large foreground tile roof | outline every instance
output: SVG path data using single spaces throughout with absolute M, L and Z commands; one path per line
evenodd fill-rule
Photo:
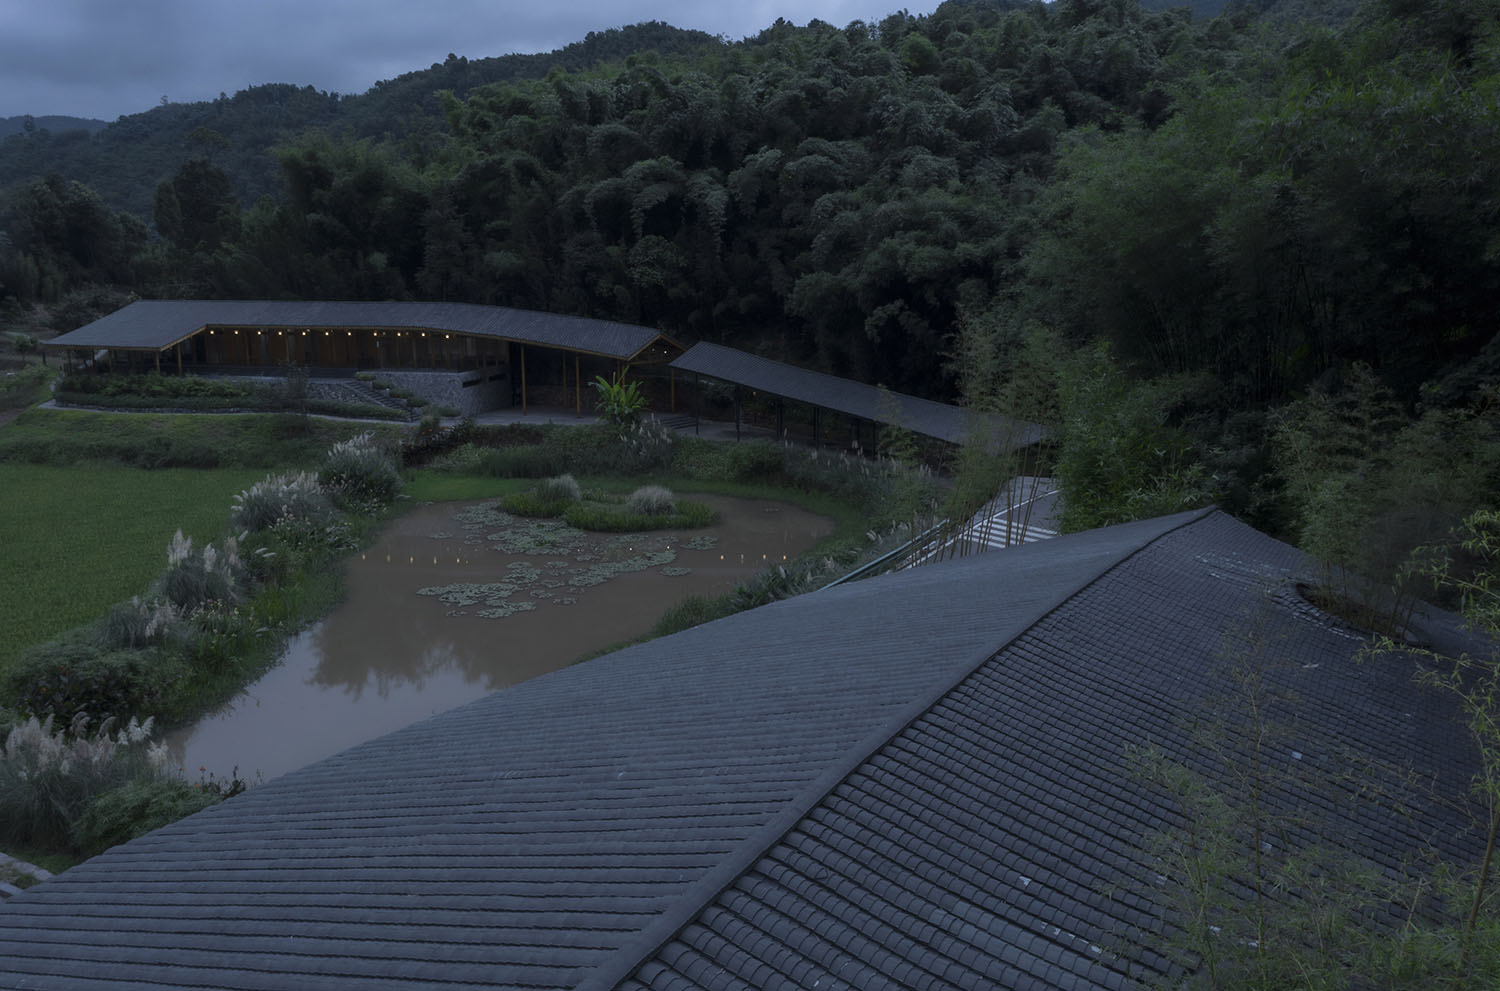
M 1127 767 L 1133 748 L 1152 747 L 1209 775 L 1220 773 L 1195 742 L 1188 718 L 1222 710 L 1236 657 L 1264 660 L 1270 680 L 1299 697 L 1274 760 L 1324 769 L 1360 754 L 1370 768 L 1404 766 L 1427 784 L 1394 807 L 1365 788 L 1326 799 L 1324 811 L 1350 849 L 1388 871 L 1433 842 L 1454 857 L 1478 847 L 1442 800 L 1461 799 L 1474 763 L 1462 730 L 1440 698 L 1416 692 L 1404 658 L 1356 662 L 1358 638 L 1303 603 L 1288 583 L 1302 565 L 1296 552 L 1212 511 L 1116 527 L 827 590 L 769 606 L 542 677 L 330 758 L 108 852 L 0 906 L 0 986 L 48 988 L 190 987 L 207 988 L 1125 987 L 1174 966 L 1158 954 L 1123 950 L 1119 936 L 1153 927 L 1151 899 L 1119 893 L 1147 875 L 1141 838 L 1172 823 L 1174 811 Z M 1291 785 L 1266 800 L 1289 805 L 1303 799 Z

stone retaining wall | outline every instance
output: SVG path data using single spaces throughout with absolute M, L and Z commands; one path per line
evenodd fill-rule
M 454 408 L 462 416 L 470 416 L 496 409 L 507 408 L 511 405 L 511 391 L 508 367 L 504 364 L 473 370 L 456 372 L 383 369 L 376 373 L 377 377 L 422 397 L 434 404 Z

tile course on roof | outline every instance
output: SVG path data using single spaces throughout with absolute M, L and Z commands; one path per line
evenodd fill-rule
M 1121 769 L 1126 746 L 1148 742 L 1187 753 L 1180 711 L 1224 679 L 1212 663 L 1247 604 L 1267 598 L 1245 581 L 1215 580 L 1226 559 L 1270 582 L 1299 566 L 1294 552 L 1218 514 L 1183 514 L 902 573 L 775 604 L 531 681 L 313 765 L 96 858 L 0 906 L 0 986 L 47 988 L 723 987 L 1119 987 L 1164 962 L 1114 956 L 1111 937 L 1149 922 L 1149 907 L 1105 896 L 1107 886 L 1140 870 L 1134 843 L 1169 812 Z M 1382 745 L 1393 755 L 1425 739 L 1415 765 L 1462 792 L 1470 766 L 1461 742 L 1442 744 L 1431 705 L 1411 700 L 1403 672 L 1350 668 L 1351 642 L 1287 609 L 1275 616 L 1297 662 L 1291 678 L 1309 703 L 1297 722 L 1308 761 L 1324 761 L 1405 711 L 1408 723 Z M 1390 832 L 1390 817 L 1349 802 L 1349 834 L 1396 858 L 1442 821 L 1434 809 L 1417 808 L 1404 832 Z

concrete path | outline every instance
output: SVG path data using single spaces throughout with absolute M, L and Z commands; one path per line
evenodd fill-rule
M 4 900 L 26 888 L 51 878 L 52 872 L 0 852 L 0 900 Z

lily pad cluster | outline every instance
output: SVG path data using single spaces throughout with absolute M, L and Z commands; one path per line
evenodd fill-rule
M 699 534 L 682 541 L 672 532 L 609 534 L 588 533 L 553 519 L 524 518 L 508 514 L 491 503 L 464 507 L 452 516 L 466 544 L 485 546 L 497 553 L 545 560 L 509 562 L 504 577 L 484 583 L 456 583 L 419 589 L 417 594 L 435 597 L 449 606 L 448 616 L 468 615 L 498 619 L 534 609 L 543 599 L 557 605 L 574 605 L 584 589 L 601 585 L 622 575 L 660 568 L 664 576 L 688 575 L 692 569 L 672 566 L 677 557 L 677 546 L 703 551 L 715 545 L 717 537 Z

